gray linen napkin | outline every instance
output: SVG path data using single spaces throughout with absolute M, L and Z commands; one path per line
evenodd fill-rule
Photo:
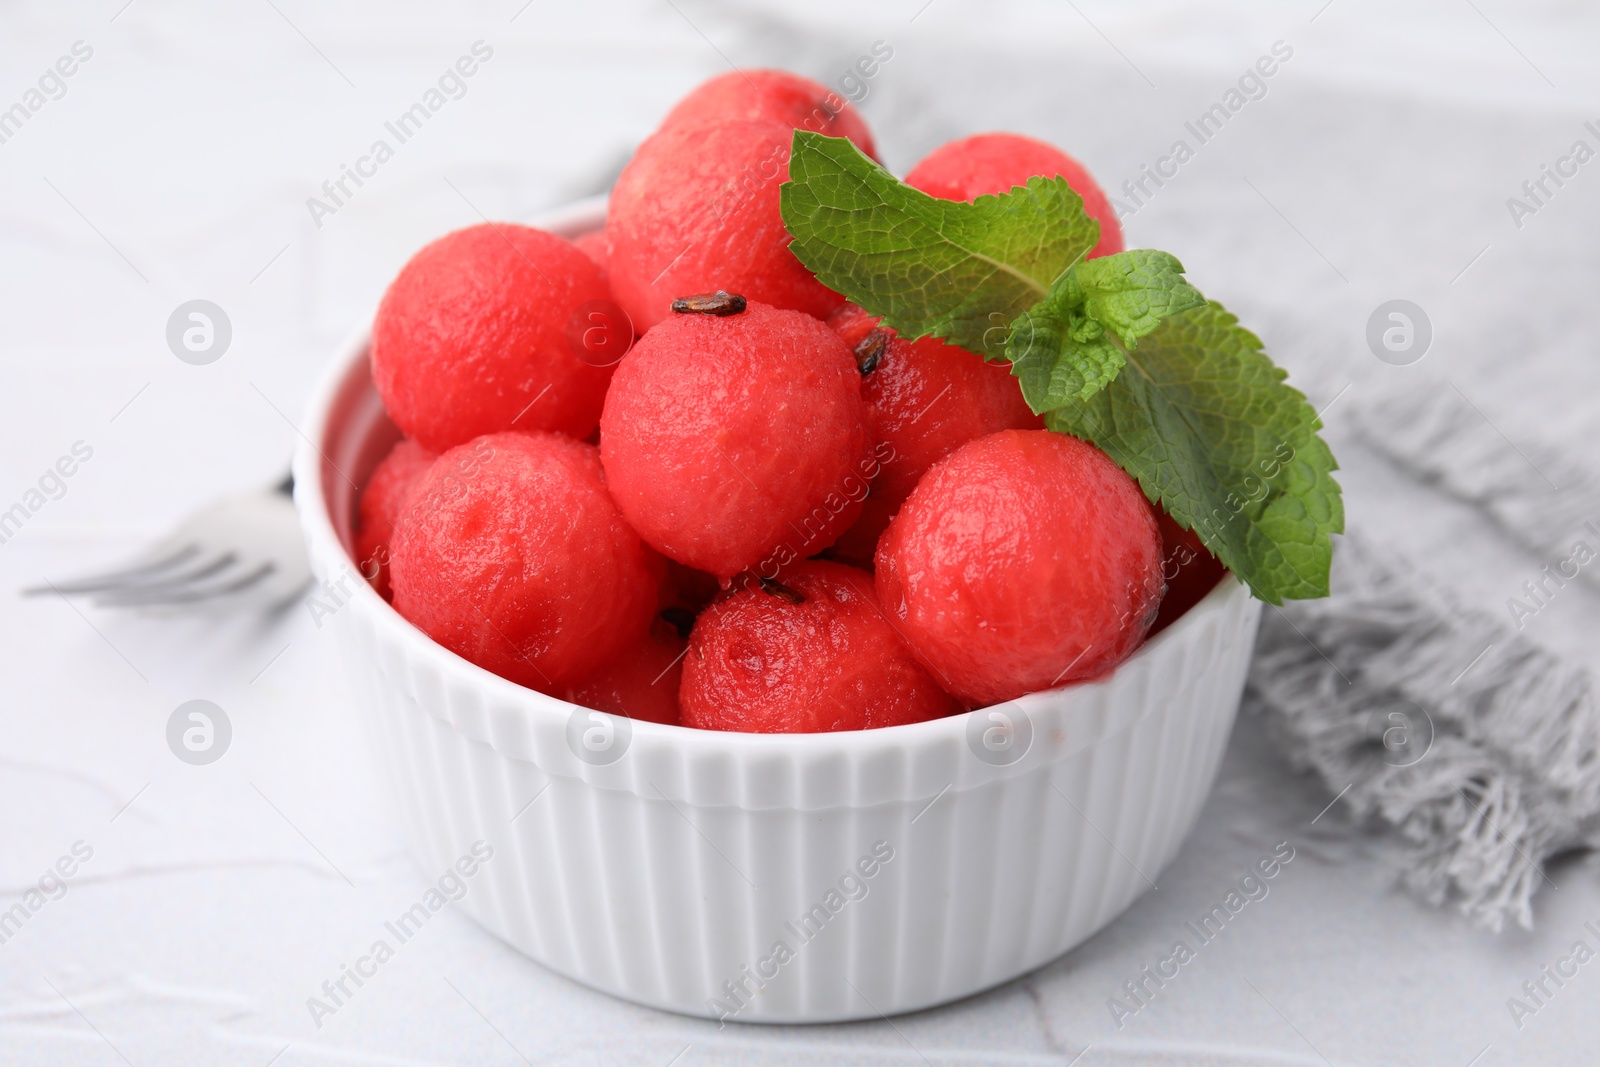
M 1523 585 L 1502 616 L 1464 608 L 1417 574 L 1396 550 L 1352 534 L 1337 545 L 1331 598 L 1266 612 L 1249 690 L 1269 711 L 1269 728 L 1295 765 L 1314 771 L 1365 821 L 1394 828 L 1412 847 L 1402 883 L 1433 904 L 1453 903 L 1474 921 L 1497 931 L 1508 917 L 1531 928 L 1533 895 L 1550 881 L 1544 867 L 1563 852 L 1600 845 L 1600 692 L 1592 672 L 1531 640 L 1522 625 L 1570 583 L 1600 577 L 1600 492 L 1581 469 L 1567 463 L 1548 445 L 1485 447 L 1481 416 L 1460 393 L 1446 390 L 1393 395 L 1359 410 L 1354 419 L 1359 435 L 1408 474 L 1476 508 L 1520 544 L 1554 561 Z M 1545 474 L 1561 480 L 1559 493 L 1543 481 Z

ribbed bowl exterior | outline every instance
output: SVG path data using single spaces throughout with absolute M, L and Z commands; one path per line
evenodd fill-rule
M 915 726 L 825 735 L 742 735 L 611 720 L 497 678 L 431 642 L 361 582 L 340 610 L 341 655 L 358 684 L 361 711 L 421 869 L 434 878 L 481 842 L 493 849 L 457 905 L 493 933 L 553 970 L 620 997 L 672 1011 L 742 1021 L 817 1022 L 879 1017 L 951 1001 L 1022 975 L 1087 939 L 1151 887 L 1182 842 L 1210 790 L 1240 699 L 1261 605 L 1229 577 L 1210 596 L 1104 680 Z M 308 413 L 307 439 L 296 458 L 296 493 L 317 577 L 331 581 L 355 572 L 348 551 L 355 490 L 395 437 L 371 388 L 364 336 L 351 343 Z M 590 202 L 543 222 L 560 233 L 594 227 L 604 205 Z

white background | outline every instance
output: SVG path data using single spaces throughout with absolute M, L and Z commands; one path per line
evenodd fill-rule
M 1330 417 L 1353 520 L 1471 603 L 1494 612 L 1539 565 L 1340 438 L 1341 411 L 1393 387 L 1461 388 L 1507 442 L 1546 440 L 1593 464 L 1599 397 L 1600 161 L 1588 165 L 1519 229 L 1504 202 L 1600 119 L 1600 10 L 1579 0 L 1284 3 L 708 3 L 349 3 L 111 1 L 0 6 L 0 109 L 81 39 L 94 55 L 0 152 L 0 511 L 81 439 L 94 456 L 0 552 L 0 901 L 7 905 L 78 839 L 94 859 L 0 951 L 0 1063 L 635 1063 L 765 1062 L 1150 1063 L 1578 1064 L 1595 1062 L 1600 961 L 1589 965 L 1519 1031 L 1504 1002 L 1600 919 L 1600 886 L 1588 864 L 1560 865 L 1538 903 L 1536 932 L 1482 933 L 1392 890 L 1394 849 L 1345 825 L 1327 789 L 1287 772 L 1248 714 L 1194 836 L 1153 892 L 1091 942 L 1023 981 L 892 1025 L 724 1029 L 619 1003 L 544 971 L 451 912 L 435 920 L 338 1015 L 315 1029 L 304 1001 L 422 890 L 348 711 L 330 635 L 298 607 L 279 620 L 218 625 L 119 618 L 8 592 L 115 560 L 204 501 L 280 477 L 306 396 L 340 340 L 364 323 L 399 264 L 430 237 L 487 216 L 515 220 L 601 188 L 679 94 L 727 66 L 784 65 L 831 83 L 878 39 L 895 49 L 863 104 L 888 166 L 902 172 L 941 140 L 987 128 L 1051 138 L 1087 163 L 1114 195 L 1279 39 L 1295 53 L 1255 100 L 1126 226 L 1130 243 L 1175 251 L 1200 286 L 1241 314 Z M 1298 858 L 1154 1003 L 1117 1030 L 1104 1002 L 1282 839 Z M 479 39 L 495 56 L 338 214 L 315 226 L 304 204 Z M 1434 351 L 1414 368 L 1380 365 L 1362 341 L 1367 314 L 1394 296 L 1418 301 L 1435 323 Z M 226 707 L 236 734 L 223 761 L 197 770 L 174 760 L 163 739 L 171 709 L 198 696 Z M 172 308 L 197 296 L 220 303 L 234 324 L 231 350 L 206 368 L 178 362 L 163 336 Z M 1573 656 L 1592 656 L 1600 607 L 1578 590 L 1529 624 L 1534 636 Z

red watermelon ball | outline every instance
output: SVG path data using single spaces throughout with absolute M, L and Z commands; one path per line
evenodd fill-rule
M 1133 479 L 1100 450 L 1076 438 L 1054 432 L 1008 430 L 970 442 L 934 466 L 918 485 L 879 542 L 876 577 L 879 599 L 907 642 L 954 695 L 981 707 L 1108 673 L 1139 645 L 1156 614 L 1163 592 L 1161 539 L 1153 510 Z
M 726 316 L 678 314 L 648 332 L 618 366 L 601 420 L 601 453 L 608 485 L 624 515 L 646 542 L 673 560 L 727 581 L 749 567 L 773 578 L 783 566 L 826 549 L 855 520 L 867 491 L 868 444 L 858 370 L 848 346 L 823 323 L 806 315 L 750 302 L 743 312 Z
M 1206 596 L 1226 574 L 1226 567 L 1207 550 L 1195 532 L 1182 526 L 1163 509 L 1158 509 L 1157 518 L 1163 544 L 1162 573 L 1168 587 L 1150 631 L 1151 636 L 1170 625 Z
M 862 376 L 862 395 L 866 405 L 869 436 L 878 444 L 874 454 L 880 467 L 858 520 L 836 543 L 832 554 L 848 562 L 870 567 L 881 534 L 930 466 L 966 442 L 1005 429 L 1043 429 L 1043 420 L 1028 408 L 1008 364 L 986 362 L 982 357 L 931 336 L 907 342 L 855 304 L 846 304 L 827 321 L 858 354 L 874 364 Z
M 606 262 L 609 252 L 609 243 L 604 229 L 590 231 L 573 238 L 573 245 L 586 254 L 599 270 L 604 280 Z
M 410 440 L 402 438 L 374 469 L 360 497 L 356 535 L 356 551 L 360 572 L 386 601 L 392 596 L 388 572 L 390 542 L 396 522 L 410 500 L 412 491 L 436 458 L 435 454 Z
M 1086 213 L 1100 224 L 1100 239 L 1086 258 L 1093 258 L 1125 250 L 1119 221 L 1104 191 L 1081 163 L 1048 143 L 1013 133 L 986 133 L 946 143 L 921 160 L 904 179 L 906 183 L 933 196 L 956 201 L 972 201 L 981 195 L 997 195 L 1026 184 L 1030 176 L 1062 177 L 1083 200 Z
M 824 286 L 794 257 L 779 206 L 779 185 L 787 179 L 792 128 L 771 120 L 733 120 L 707 125 L 667 128 L 649 138 L 626 166 L 612 191 L 606 230 L 610 241 L 608 276 L 615 298 L 640 332 L 668 318 L 672 300 L 687 295 L 724 289 L 776 307 L 796 310 L 821 318 L 843 303 L 843 297 Z
M 374 322 L 371 353 L 374 382 L 389 414 L 404 433 L 438 453 L 486 433 L 548 430 L 583 438 L 594 431 L 612 369 L 605 362 L 571 342 L 572 326 L 594 308 L 609 306 L 610 296 L 597 266 L 570 241 L 533 228 L 496 222 L 459 230 L 428 244 L 410 259 L 384 295 Z
M 803 129 L 829 136 L 848 138 L 867 155 L 877 157 L 872 136 L 860 114 L 844 98 L 817 82 L 782 70 L 750 69 L 720 74 L 701 84 L 678 102 L 662 121 L 659 130 L 740 119 L 777 121 L 793 129 Z
M 680 699 L 684 726 L 744 732 L 800 733 L 877 728 L 923 721 L 959 711 L 955 702 L 909 652 L 879 605 L 869 573 L 827 561 L 808 561 L 784 575 L 782 587 L 749 586 L 712 605 L 697 620 L 686 655 Z
M 483 668 L 531 688 L 559 696 L 566 685 L 585 678 L 641 638 L 656 613 L 665 563 L 639 540 L 608 495 L 596 448 L 560 434 L 489 434 L 443 453 L 418 484 L 393 537 L 391 571 L 396 610 L 437 642 Z
M 679 721 L 679 697 L 685 641 L 670 623 L 658 617 L 643 635 L 614 659 L 569 689 L 566 698 L 571 703 L 637 720 L 676 725 Z

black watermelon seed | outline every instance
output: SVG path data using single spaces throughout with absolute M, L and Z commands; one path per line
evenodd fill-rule
M 745 297 L 722 290 L 712 293 L 692 295 L 675 299 L 671 305 L 671 311 L 680 314 L 705 314 L 717 316 L 726 316 L 739 314 L 746 310 L 747 304 Z
M 796 605 L 803 604 L 806 599 L 804 595 L 772 579 L 761 578 L 759 583 L 762 590 L 770 595 L 774 596 Z
M 863 377 L 869 374 L 879 366 L 887 349 L 890 336 L 886 331 L 875 327 L 856 345 L 853 351 L 860 373 Z

